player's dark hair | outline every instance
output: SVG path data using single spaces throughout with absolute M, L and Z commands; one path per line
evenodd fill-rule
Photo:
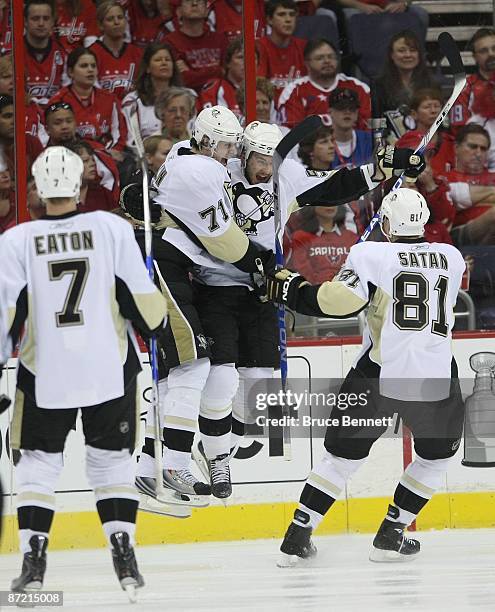
M 468 48 L 474 53 L 474 47 L 477 41 L 483 38 L 487 37 L 491 37 L 495 36 L 495 28 L 487 27 L 482 27 L 477 30 L 473 35 L 468 44 Z
M 148 45 L 145 49 L 137 71 L 136 79 L 134 81 L 134 85 L 139 97 L 143 103 L 148 106 L 154 104 L 156 100 L 156 96 L 153 90 L 153 84 L 150 74 L 147 72 L 153 56 L 161 50 L 165 50 L 169 53 L 173 63 L 173 70 L 169 85 L 178 87 L 182 86 L 182 81 L 171 49 L 168 44 L 155 42 Z
M 319 140 L 333 135 L 333 131 L 331 127 L 327 126 L 322 126 L 313 132 L 307 137 L 301 141 L 298 150 L 298 154 L 304 165 L 311 169 L 312 160 L 311 155 L 316 142 Z
M 331 47 L 335 53 L 337 57 L 339 57 L 339 53 L 337 49 L 331 41 L 321 38 L 317 39 L 308 40 L 304 50 L 304 60 L 308 60 L 314 51 L 325 45 L 327 45 Z
M 474 134 L 482 135 L 487 139 L 489 148 L 491 144 L 491 140 L 489 132 L 481 125 L 476 123 L 471 123 L 465 125 L 461 127 L 457 133 L 455 140 L 456 145 L 460 145 L 466 140 L 469 135 Z
M 68 55 L 67 60 L 67 68 L 72 70 L 79 60 L 83 55 L 91 55 L 97 61 L 96 55 L 91 49 L 83 47 L 77 47 Z
M 24 18 L 27 19 L 29 14 L 29 10 L 31 6 L 49 5 L 52 15 L 54 18 L 56 14 L 54 0 L 26 0 L 24 7 Z
M 265 13 L 267 17 L 272 18 L 277 8 L 281 7 L 294 10 L 297 14 L 298 10 L 295 0 L 270 0 L 266 5 L 265 9 Z

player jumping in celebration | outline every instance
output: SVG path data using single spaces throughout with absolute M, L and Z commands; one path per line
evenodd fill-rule
M 0 338 L 0 346 L 15 347 L 21 328 L 25 325 L 20 351 L 14 412 L 10 431 L 12 448 L 23 451 L 16 472 L 20 549 L 24 556 L 21 575 L 12 582 L 13 591 L 41 588 L 46 568 L 46 550 L 55 508 L 54 490 L 63 466 L 63 452 L 67 435 L 73 427 L 80 408 L 86 447 L 86 471 L 88 480 L 95 493 L 97 510 L 112 553 L 114 567 L 121 585 L 133 600 L 135 588 L 145 584 L 138 570 L 133 548 L 138 497 L 134 486 L 135 462 L 132 455 L 137 439 L 136 377 L 141 369 L 137 344 L 131 324 L 149 334 L 162 328 L 166 312 L 165 300 L 149 277 L 129 223 L 112 214 L 101 211 L 80 214 L 77 209 L 83 166 L 80 156 L 63 147 L 48 147 L 35 161 L 32 170 L 39 196 L 46 204 L 46 215 L 39 220 L 21 224 L 6 232 L 0 239 L 0 290 L 2 315 L 7 318 L 7 336 Z
M 211 343 L 205 334 L 188 274 L 195 265 L 223 267 L 225 261 L 244 273 L 243 282 L 250 281 L 248 275 L 273 264 L 272 253 L 266 249 L 265 242 L 251 240 L 235 221 L 240 219 L 233 209 L 230 197 L 230 178 L 225 168 L 228 159 L 237 155 L 236 146 L 242 133 L 234 114 L 221 106 L 205 109 L 197 116 L 190 149 L 187 142 L 177 143 L 155 178 L 158 195 L 155 200 L 167 213 L 175 226 L 166 228 L 163 238 L 169 255 L 162 254 L 160 268 L 162 289 L 169 300 L 170 322 L 168 340 L 164 345 L 169 367 L 168 388 L 164 401 L 165 419 L 163 434 L 166 448 L 164 468 L 175 472 L 189 468 L 191 448 L 201 407 L 201 427 L 204 438 L 211 442 L 207 456 L 213 496 L 228 497 L 231 491 L 229 468 L 231 405 L 238 386 L 238 375 L 231 356 L 232 350 L 210 369 Z M 398 150 L 390 147 L 373 163 L 359 168 L 325 172 L 310 172 L 296 162 L 280 184 L 284 202 L 291 203 L 291 211 L 301 206 L 324 202 L 334 205 L 358 197 L 403 168 L 415 173 L 422 164 L 421 156 L 412 156 L 412 150 Z M 138 486 L 142 492 L 151 495 L 154 487 L 152 474 L 152 439 L 147 438 L 138 470 Z M 270 169 L 266 170 L 266 159 L 261 161 L 251 180 L 262 183 L 271 176 L 271 157 L 275 140 L 261 156 L 268 154 Z M 270 206 L 260 202 L 247 211 L 255 226 L 258 212 L 270 216 Z M 256 150 L 254 143 L 247 151 L 246 159 Z M 263 186 L 253 192 L 271 192 Z
M 281 546 L 282 556 L 279 566 L 288 566 L 317 554 L 310 536 L 341 493 L 347 480 L 365 461 L 373 444 L 386 430 L 382 417 L 398 413 L 414 435 L 416 458 L 406 469 L 395 491 L 393 501 L 374 539 L 370 560 L 380 562 L 412 559 L 420 551 L 420 542 L 405 537 L 404 532 L 442 483 L 450 460 L 458 448 L 462 432 L 464 409 L 451 343 L 454 320 L 453 311 L 465 266 L 463 258 L 457 249 L 447 244 L 430 244 L 424 240 L 424 227 L 430 215 L 424 196 L 413 190 L 403 188 L 389 194 L 382 201 L 380 225 L 389 242 L 354 244 L 342 269 L 332 281 L 314 287 L 296 273 L 284 269 L 267 279 L 267 290 L 270 299 L 302 313 L 322 317 L 349 317 L 368 307 L 366 328 L 363 333 L 363 347 L 341 387 L 339 394 L 363 394 L 367 401 L 349 403 L 346 409 L 334 408 L 330 417 L 339 423 L 327 428 L 324 457 L 313 469 L 302 492 L 298 506 Z

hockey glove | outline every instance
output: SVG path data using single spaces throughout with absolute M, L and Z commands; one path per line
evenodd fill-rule
M 127 216 L 138 224 L 143 226 L 144 220 L 143 197 L 142 183 L 131 183 L 122 189 L 119 200 L 119 205 Z M 152 226 L 160 220 L 161 214 L 161 207 L 152 203 L 150 207 L 150 216 Z
M 298 294 L 300 287 L 306 286 L 310 284 L 305 278 L 298 273 L 287 269 L 281 269 L 273 274 L 266 277 L 267 295 L 269 301 L 286 306 L 293 310 L 297 310 Z
M 7 410 L 11 403 L 11 400 L 6 395 L 2 394 L 0 396 L 0 415 Z
M 425 170 L 426 166 L 423 154 L 419 153 L 415 153 L 413 149 L 403 148 L 405 149 L 397 148 L 391 145 L 387 145 L 386 147 L 378 149 L 376 153 L 374 162 L 375 170 L 372 180 L 376 182 L 381 182 L 389 179 L 393 176 L 400 176 L 403 172 L 407 178 L 414 180 Z

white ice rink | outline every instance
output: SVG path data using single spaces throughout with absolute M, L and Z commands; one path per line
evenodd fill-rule
M 131 605 L 118 585 L 113 571 L 109 552 L 104 549 L 49 553 L 45 589 L 64 590 L 64 610 L 72 612 L 93 611 L 118 612 L 157 611 L 161 612 L 235 610 L 272 611 L 300 610 L 307 611 L 359 611 L 405 610 L 438 612 L 495 610 L 495 530 L 454 530 L 437 532 L 422 532 L 418 534 L 423 550 L 413 563 L 379 565 L 368 562 L 367 557 L 372 535 L 348 535 L 314 538 L 319 550 L 318 559 L 303 567 L 282 570 L 275 566 L 279 542 L 272 540 L 142 547 L 138 549 L 138 560 L 147 585 L 139 591 L 139 602 Z M 10 579 L 20 572 L 20 555 L 2 555 L 0 559 L 0 590 L 7 590 Z

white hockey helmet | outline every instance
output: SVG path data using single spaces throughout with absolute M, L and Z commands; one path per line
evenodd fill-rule
M 34 162 L 32 166 L 32 173 L 39 196 L 43 199 L 69 197 L 79 198 L 82 176 L 84 168 L 83 162 L 80 156 L 63 146 L 50 146 L 41 153 Z
M 230 109 L 217 105 L 202 110 L 195 119 L 192 134 L 198 146 L 201 145 L 204 136 L 209 137 L 209 144 L 212 149 L 216 148 L 219 142 L 238 144 L 241 139 L 243 131 L 238 119 Z
M 428 220 L 430 215 L 429 209 L 425 199 L 419 192 L 408 188 L 400 188 L 384 197 L 382 201 L 380 216 L 380 223 L 382 231 L 385 235 L 401 236 L 424 236 L 424 227 Z M 388 235 L 383 231 L 383 224 L 385 219 L 388 219 L 389 225 Z
M 250 153 L 254 151 L 267 156 L 273 156 L 276 147 L 281 140 L 283 135 L 279 127 L 275 124 L 264 123 L 255 121 L 247 125 L 244 131 L 242 139 L 242 151 L 245 156 L 245 163 L 248 160 Z

